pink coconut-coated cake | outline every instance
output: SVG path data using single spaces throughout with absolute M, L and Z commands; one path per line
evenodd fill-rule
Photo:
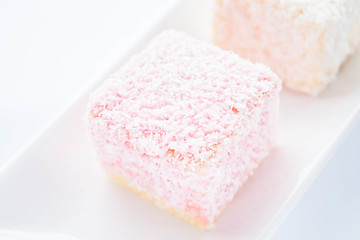
M 114 74 L 107 79 L 91 96 L 87 111 L 86 122 L 88 135 L 107 174 L 116 181 L 126 185 L 179 216 L 196 225 L 203 228 L 211 226 L 216 218 L 261 161 L 269 152 L 272 142 L 275 123 L 277 118 L 279 93 L 281 86 L 279 78 L 267 67 L 244 60 L 234 53 L 194 39 L 181 32 L 170 30 L 159 35 L 139 54 L 133 57 Z

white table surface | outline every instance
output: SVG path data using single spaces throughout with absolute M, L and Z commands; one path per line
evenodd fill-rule
M 113 0 L 93 1 L 44 1 L 38 0 L 30 1 L 16 0 L 14 1 L 0 1 L 0 163 L 0 167 L 4 164 L 52 119 L 56 116 L 87 83 L 90 78 L 88 70 L 95 67 L 99 60 L 108 54 L 110 49 L 120 43 L 129 44 L 133 35 L 169 0 L 147 0 L 117 1 Z M 360 239 L 360 120 L 298 205 L 285 221 L 274 237 L 275 240 L 290 239 Z

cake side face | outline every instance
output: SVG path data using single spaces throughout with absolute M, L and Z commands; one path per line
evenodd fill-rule
M 251 1 L 247 0 L 242 1 L 236 0 L 218 0 L 215 9 L 213 38 L 215 43 L 225 49 L 232 49 L 242 57 L 269 65 L 280 77 L 288 88 L 312 95 L 317 95 L 325 88 L 327 84 L 334 80 L 342 64 L 355 50 L 360 40 L 360 2 L 356 0 L 346 0 L 336 1 L 320 0 L 316 1 L 280 0 Z
M 269 151 L 274 123 L 277 115 L 278 96 L 281 86 L 281 80 L 266 67 L 243 60 L 233 53 L 224 51 L 212 45 L 198 41 L 176 31 L 167 31 L 154 39 L 144 51 L 134 57 L 117 72 L 106 80 L 92 95 L 88 107 L 86 119 L 88 135 L 106 172 L 114 179 L 125 179 L 126 185 L 137 191 L 142 192 L 166 208 L 179 213 L 198 226 L 206 227 L 211 225 L 240 186 Z

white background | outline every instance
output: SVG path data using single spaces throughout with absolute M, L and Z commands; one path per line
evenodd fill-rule
M 123 43 L 125 49 L 138 29 L 149 21 L 168 0 L 139 0 L 123 1 L 123 7 L 120 11 L 111 7 L 120 2 L 109 0 L 95 2 L 89 1 L 12 1 L 0 0 L 0 167 L 49 122 L 55 117 L 88 82 L 90 69 L 95 68 L 100 59 L 104 58 L 115 44 Z M 353 130 L 299 204 L 286 220 L 275 236 L 275 240 L 290 239 L 360 239 L 360 121 Z

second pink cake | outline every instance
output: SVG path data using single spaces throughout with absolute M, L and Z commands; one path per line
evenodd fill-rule
M 114 180 L 131 188 L 177 215 L 198 226 L 204 228 L 211 226 L 216 218 L 269 151 L 278 111 L 278 100 L 281 83 L 277 76 L 265 66 L 248 62 L 233 53 L 194 39 L 182 33 L 174 31 L 166 31 L 158 36 L 139 54 L 135 56 L 117 72 L 111 76 L 92 94 L 88 107 L 86 120 L 88 135 L 107 174 Z

